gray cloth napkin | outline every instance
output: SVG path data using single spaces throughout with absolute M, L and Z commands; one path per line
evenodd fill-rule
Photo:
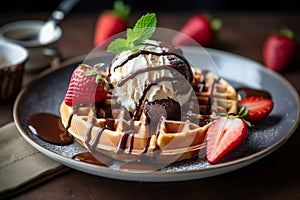
M 25 141 L 18 131 L 14 123 L 12 122 L 0 128 L 0 199 L 3 197 L 7 197 L 16 194 L 34 186 L 56 175 L 66 171 L 68 168 L 57 162 L 47 157 L 38 151 Z

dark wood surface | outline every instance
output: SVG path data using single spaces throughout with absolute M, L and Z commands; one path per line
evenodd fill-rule
M 299 128 L 284 145 L 270 155 L 255 163 L 241 169 L 225 174 L 213 177 L 190 181 L 163 183 L 154 183 L 122 181 L 99 177 L 71 169 L 68 171 L 13 197 L 17 199 L 184 199 L 283 199 L 300 199 L 300 167 L 299 154 L 300 150 L 299 139 L 300 133 Z M 262 63 L 261 51 L 263 42 L 268 35 L 283 26 L 291 27 L 300 37 L 300 13 L 250 13 L 227 12 L 225 13 L 214 13 L 214 16 L 220 18 L 223 23 L 221 31 L 220 29 L 218 43 L 213 47 L 250 58 Z M 57 44 L 63 59 L 66 59 L 86 54 L 93 48 L 93 35 L 97 14 L 87 14 L 71 13 L 60 25 L 63 30 L 63 36 Z M 193 13 L 158 13 L 158 26 L 178 30 Z M 298 92 L 300 91 L 300 65 L 299 61 L 281 73 L 284 77 L 294 85 Z M 13 15 L 0 16 L 0 26 L 11 21 L 23 19 L 47 19 L 47 13 L 28 13 L 17 16 Z M 12 121 L 13 102 L 0 103 L 0 127 Z M 24 81 L 25 85 L 39 74 L 25 74 Z M 130 20 L 131 25 L 138 18 L 139 14 L 134 12 Z

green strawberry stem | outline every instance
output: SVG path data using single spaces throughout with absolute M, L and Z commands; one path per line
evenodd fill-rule
M 222 26 L 222 21 L 219 19 L 213 19 L 211 22 L 211 27 L 213 31 L 218 31 Z
M 90 65 L 84 64 L 80 64 L 80 66 L 86 67 L 91 69 L 84 72 L 83 73 L 84 76 L 90 76 L 97 75 L 96 79 L 96 83 L 99 83 L 103 81 L 104 83 L 104 88 L 107 92 L 109 88 L 109 84 L 107 80 L 103 77 L 102 76 L 101 71 L 99 69 L 105 65 L 104 63 L 97 63 L 99 64 L 95 64 L 92 68 Z
M 279 34 L 285 36 L 290 39 L 294 39 L 294 34 L 292 30 L 288 28 L 284 27 L 279 30 Z
M 113 5 L 113 10 L 109 10 L 108 12 L 110 12 L 114 15 L 124 20 L 127 20 L 129 16 L 130 12 L 130 6 L 124 4 L 123 1 L 117 0 L 116 0 Z
M 209 21 L 210 23 L 211 29 L 216 32 L 217 31 L 221 29 L 222 25 L 222 21 L 220 19 L 216 18 L 213 17 L 213 15 L 207 12 L 203 14 Z
M 295 34 L 292 29 L 286 27 L 282 27 L 278 32 L 278 34 L 286 37 L 292 40 L 296 40 L 295 41 L 298 45 L 300 42 L 300 37 L 297 37 L 299 36 Z
M 243 120 L 245 124 L 249 127 L 253 127 L 255 125 L 252 125 L 249 121 L 245 120 L 245 117 L 248 116 L 249 112 L 250 111 L 245 108 L 247 107 L 242 107 L 239 112 L 238 115 L 237 115 L 230 113 L 231 114 L 225 113 L 219 113 L 215 111 L 216 113 L 216 118 L 215 116 L 214 120 L 220 117 L 226 117 L 230 119 L 239 118 Z

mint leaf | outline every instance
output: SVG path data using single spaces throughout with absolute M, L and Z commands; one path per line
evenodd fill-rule
M 156 27 L 157 20 L 156 19 L 156 14 L 154 13 L 146 13 L 148 14 L 144 15 L 139 19 L 138 20 L 135 25 L 133 29 L 145 28 L 152 27 Z
M 147 14 L 141 17 L 136 23 L 133 29 L 134 35 L 134 39 L 128 38 L 128 40 L 130 40 L 134 42 L 134 44 L 138 44 L 142 43 L 146 40 L 150 38 L 154 32 L 155 31 L 157 22 L 156 15 L 155 13 L 147 13 Z
M 127 38 L 127 42 L 130 43 L 135 43 L 133 42 L 137 39 L 138 35 L 133 29 L 127 28 L 126 36 Z
M 107 51 L 113 53 L 117 53 L 123 51 L 129 50 L 131 49 L 131 45 L 127 42 L 128 41 L 122 38 L 117 38 L 119 39 L 116 39 L 109 44 Z
M 126 39 L 120 38 L 117 39 L 111 42 L 108 47 L 107 51 L 112 53 L 116 53 L 124 51 L 131 50 L 137 51 L 137 46 L 142 43 L 151 38 L 156 29 L 157 20 L 156 18 L 156 14 L 154 13 L 146 13 L 148 14 L 142 16 L 136 23 L 133 29 L 128 28 L 127 31 L 126 35 Z
M 136 23 L 133 29 L 127 29 L 127 40 L 129 43 L 133 43 L 134 45 L 143 43 L 145 40 L 150 39 L 156 28 L 157 21 L 156 19 L 156 15 L 153 13 L 148 13 L 140 18 Z

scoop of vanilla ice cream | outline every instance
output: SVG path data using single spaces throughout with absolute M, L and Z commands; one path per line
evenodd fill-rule
M 154 81 L 159 78 L 166 77 L 173 77 L 171 71 L 166 69 L 149 71 L 134 74 L 132 77 L 133 73 L 140 71 L 146 68 L 170 65 L 170 61 L 166 55 L 140 54 L 134 58 L 130 58 L 133 52 L 129 51 L 124 51 L 119 54 L 113 61 L 110 68 L 110 83 L 114 86 L 113 94 L 116 98 L 116 102 L 127 108 L 130 112 L 134 112 L 138 103 L 140 99 L 146 100 L 146 99 L 150 102 L 160 99 L 165 99 L 170 98 L 178 101 L 178 97 L 175 93 L 171 82 L 169 81 L 160 82 L 160 83 L 156 85 L 152 85 L 147 89 L 146 87 Z M 146 40 L 145 45 L 141 45 L 140 50 L 144 50 L 158 53 L 162 53 L 163 51 L 167 51 L 166 47 L 161 47 L 158 41 L 151 40 Z M 123 85 L 117 85 L 121 80 L 129 76 L 132 76 Z M 125 61 L 127 61 L 124 65 L 120 65 Z M 145 98 L 142 97 L 145 92 Z

